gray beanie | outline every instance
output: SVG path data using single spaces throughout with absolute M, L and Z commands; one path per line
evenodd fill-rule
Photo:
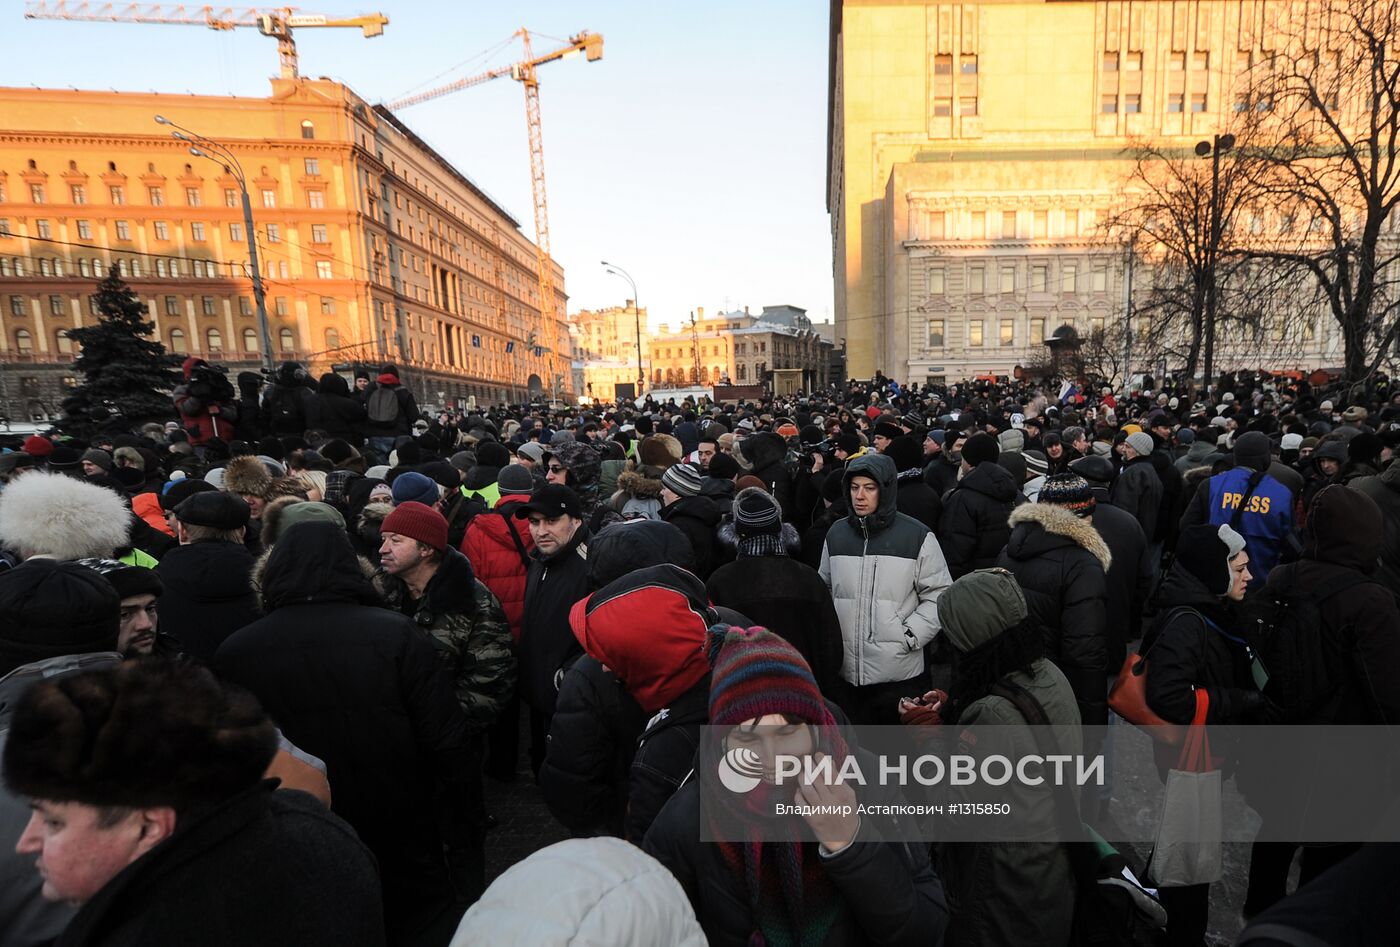
M 1145 432 L 1140 431 L 1129 435 L 1126 439 L 1126 443 L 1140 456 L 1148 456 L 1154 451 L 1154 442 L 1152 436 Z

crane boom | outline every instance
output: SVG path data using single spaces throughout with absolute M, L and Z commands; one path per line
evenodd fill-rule
M 571 37 L 567 44 L 536 57 L 533 53 L 529 31 L 522 27 L 514 34 L 521 37 L 525 55 L 522 61 L 465 78 L 388 103 L 389 110 L 405 108 L 498 78 L 509 76 L 524 85 L 535 220 L 537 261 L 541 321 L 552 326 L 555 312 L 555 283 L 551 256 L 537 68 L 541 65 L 583 53 L 591 63 L 603 56 L 603 36 L 585 30 Z
M 389 20 L 381 12 L 348 18 L 332 18 L 322 14 L 304 14 L 291 7 L 261 8 L 202 6 L 175 4 L 70 2 L 66 0 L 31 0 L 26 4 L 25 17 L 29 19 L 49 19 L 90 22 L 105 22 L 204 26 L 214 30 L 227 31 L 243 27 L 256 27 L 262 34 L 278 39 L 282 78 L 296 79 L 298 75 L 297 53 L 292 36 L 292 28 L 343 27 L 360 28 L 366 38 L 382 35 Z

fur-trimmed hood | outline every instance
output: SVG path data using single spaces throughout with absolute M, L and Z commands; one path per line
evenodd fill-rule
M 626 470 L 618 476 L 617 482 L 618 492 L 628 498 L 637 499 L 659 499 L 663 481 L 657 476 L 653 477 L 648 470 L 635 468 Z
M 223 489 L 234 494 L 263 497 L 271 486 L 273 478 L 264 464 L 254 456 L 242 456 L 230 460 L 224 470 Z
M 1013 529 L 1013 536 L 1008 548 L 1013 558 L 1022 558 L 1013 547 L 1018 543 L 1016 527 L 1021 524 L 1032 524 L 1039 527 L 1045 533 L 1066 538 L 1096 557 L 1106 574 L 1111 565 L 1111 555 L 1107 546 L 1090 521 L 1082 519 L 1065 509 L 1051 504 L 1041 503 L 1028 503 L 1015 508 L 1009 516 L 1008 525 Z
M 111 558 L 115 549 L 128 545 L 132 515 L 119 495 L 114 491 L 61 474 L 37 471 L 15 478 L 0 495 L 0 544 L 24 556 L 42 555 L 61 560 L 75 560 L 85 558 Z
M 642 438 L 637 447 L 637 456 L 643 466 L 665 468 L 680 462 L 683 456 L 681 441 L 671 435 L 665 434 L 652 434 Z
M 737 552 L 739 539 L 735 525 L 732 519 L 727 519 L 716 529 L 716 539 L 725 548 L 733 552 Z M 797 557 L 801 551 L 801 537 L 795 526 L 785 521 L 782 525 L 780 537 L 787 552 L 790 557 Z
M 262 603 L 262 593 L 264 576 L 268 561 L 275 547 L 269 546 L 256 558 L 250 571 L 249 579 L 250 585 L 259 603 Z M 369 559 L 362 555 L 357 556 L 361 572 L 375 587 L 375 591 L 382 595 L 382 591 L 375 582 L 377 568 Z

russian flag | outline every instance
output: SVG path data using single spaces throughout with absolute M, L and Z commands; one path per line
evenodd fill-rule
M 1078 391 L 1076 387 L 1067 380 L 1062 385 L 1059 394 L 1059 401 L 1062 405 L 1066 403 L 1071 399 L 1077 397 Z

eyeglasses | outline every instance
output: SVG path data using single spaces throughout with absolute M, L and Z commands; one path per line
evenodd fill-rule
M 566 471 L 566 468 L 557 464 L 550 464 L 547 469 L 552 473 L 562 473 Z

